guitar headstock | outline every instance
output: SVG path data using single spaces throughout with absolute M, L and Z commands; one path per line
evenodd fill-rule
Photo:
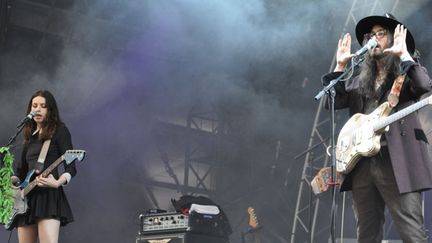
M 251 227 L 251 229 L 257 229 L 259 226 L 258 220 L 254 209 L 253 207 L 248 207 L 249 221 L 249 227 Z
M 68 164 L 72 163 L 75 160 L 82 161 L 84 159 L 86 152 L 85 150 L 67 150 L 64 154 L 64 159 L 67 165 Z

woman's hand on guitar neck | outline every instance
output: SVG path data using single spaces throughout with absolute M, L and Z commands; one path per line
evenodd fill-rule
M 56 180 L 51 174 L 47 177 L 42 177 L 42 175 L 36 177 L 37 182 L 37 186 L 42 187 L 57 188 L 61 186 L 63 184 L 62 181 L 58 180 Z

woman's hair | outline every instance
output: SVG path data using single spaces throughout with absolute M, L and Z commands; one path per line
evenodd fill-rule
M 368 99 L 378 99 L 382 92 L 376 92 L 375 85 L 376 80 L 378 73 L 378 69 L 376 59 L 376 57 L 371 57 L 370 55 L 366 55 L 364 62 L 361 65 L 360 72 L 359 76 L 361 81 L 360 86 L 360 93 Z M 399 73 L 399 69 L 400 59 L 392 55 L 386 55 L 381 57 L 385 66 L 383 68 L 387 71 L 387 75 L 385 78 L 385 83 L 381 88 L 387 89 L 391 87 L 392 83 Z M 393 46 L 393 32 L 386 28 L 388 40 L 388 46 Z
M 56 101 L 53 95 L 49 91 L 45 90 L 38 90 L 32 95 L 28 104 L 26 115 L 30 113 L 32 106 L 32 102 L 34 98 L 39 96 L 45 98 L 45 104 L 47 109 L 47 113 L 46 118 L 42 125 L 43 131 L 39 135 L 39 140 L 46 140 L 51 138 L 55 132 L 56 128 L 62 123 Z M 36 128 L 36 121 L 32 120 L 26 124 L 24 128 L 24 144 L 28 144 L 32 135 Z

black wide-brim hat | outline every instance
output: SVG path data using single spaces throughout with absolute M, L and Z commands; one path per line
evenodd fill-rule
M 380 25 L 389 29 L 393 33 L 395 29 L 398 24 L 403 25 L 403 24 L 396 20 L 394 16 L 388 13 L 383 16 L 372 16 L 366 17 L 360 20 L 357 24 L 355 29 L 356 33 L 356 38 L 362 47 L 364 39 L 364 35 L 372 30 L 372 27 L 376 25 Z M 415 51 L 415 44 L 414 39 L 412 35 L 408 29 L 407 30 L 406 41 L 408 52 L 412 55 Z

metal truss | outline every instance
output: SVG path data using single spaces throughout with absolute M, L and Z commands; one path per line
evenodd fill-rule
M 328 242 L 330 233 L 331 218 L 330 211 L 331 204 L 326 206 L 328 210 L 321 210 L 320 202 L 327 203 L 324 199 L 325 195 L 313 195 L 310 185 L 313 178 L 319 169 L 327 166 L 331 163 L 326 151 L 330 143 L 329 138 L 329 129 L 331 121 L 326 114 L 322 115 L 323 99 L 321 99 L 315 117 L 307 149 L 300 155 L 305 157 L 304 162 L 301 179 L 298 191 L 296 206 L 293 221 L 291 235 L 291 243 L 304 242 Z M 387 12 L 393 12 L 400 1 L 380 1 L 356 0 L 353 1 L 344 24 L 341 36 L 345 33 L 353 30 L 357 22 L 363 17 L 374 14 L 381 15 Z M 333 70 L 336 60 L 334 55 L 329 71 Z M 327 219 L 326 223 L 318 224 L 319 219 Z M 342 119 L 339 112 L 336 118 L 336 123 Z M 343 228 L 340 229 L 340 238 L 343 239 Z M 345 194 L 343 194 L 343 203 L 345 200 Z M 342 220 L 344 214 L 342 211 Z
M 189 187 L 192 182 L 196 188 L 200 188 L 208 192 L 209 195 L 213 193 L 216 188 L 212 176 L 213 170 L 217 164 L 217 151 L 219 121 L 215 112 L 200 111 L 193 108 L 190 112 L 187 119 L 187 129 L 191 132 L 187 133 L 187 137 L 184 166 L 184 185 Z M 204 139 L 195 132 L 202 133 L 209 133 L 212 135 L 206 139 Z
M 145 182 L 148 185 L 176 190 L 183 195 L 197 195 L 214 196 L 216 189 L 214 175 L 214 170 L 218 165 L 218 145 L 220 141 L 220 131 L 219 126 L 220 122 L 215 111 L 202 111 L 198 106 L 191 109 L 187 116 L 186 125 L 178 125 L 169 123 L 159 122 L 156 134 L 153 135 L 160 138 L 162 134 L 166 134 L 176 137 L 181 137 L 184 143 L 178 146 L 184 146 L 184 156 L 183 175 L 180 170 L 174 170 L 171 166 L 168 149 L 158 138 L 156 138 L 158 150 L 162 161 L 169 176 L 173 179 L 173 183 L 168 182 L 150 181 Z M 178 154 L 174 155 L 170 155 L 178 157 Z

